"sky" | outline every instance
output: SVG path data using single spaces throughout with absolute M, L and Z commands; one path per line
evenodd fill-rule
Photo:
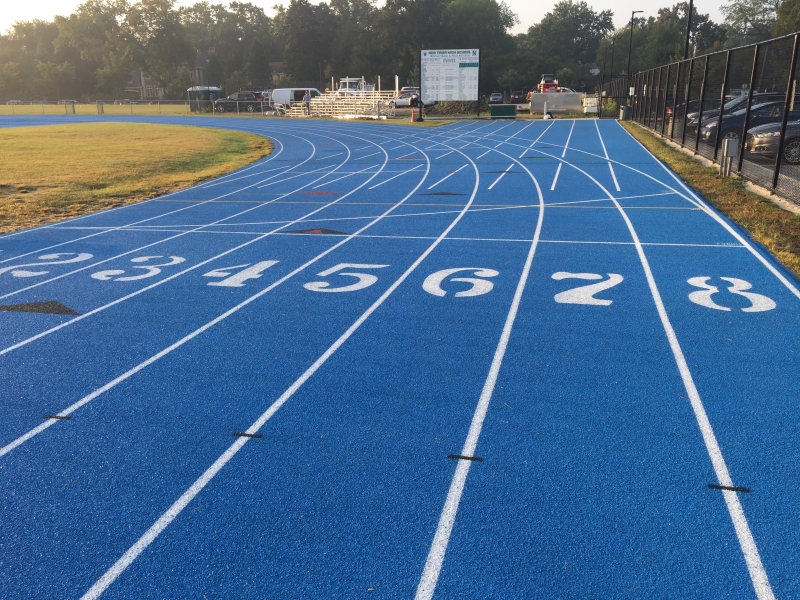
M 26 21 L 35 19 L 52 20 L 55 15 L 69 15 L 84 0 L 30 0 L 20 1 L 4 0 L 4 5 L 0 13 L 0 32 L 7 33 L 15 21 Z M 610 10 L 614 11 L 614 21 L 618 29 L 630 21 L 630 15 L 632 10 L 642 10 L 644 17 L 655 16 L 659 8 L 677 3 L 677 0 L 586 0 L 595 11 Z M 511 9 L 518 15 L 520 22 L 511 33 L 523 33 L 550 11 L 556 0 L 549 2 L 532 2 L 528 0 L 505 0 Z M 720 23 L 723 19 L 719 9 L 720 2 L 711 0 L 696 0 L 695 10 L 704 14 L 709 14 L 712 20 Z M 277 3 L 287 5 L 289 0 L 250 0 L 253 4 L 261 6 L 270 17 L 274 12 L 271 7 Z M 198 0 L 178 0 L 179 5 L 192 5 Z M 228 4 L 227 0 L 212 0 L 213 3 Z

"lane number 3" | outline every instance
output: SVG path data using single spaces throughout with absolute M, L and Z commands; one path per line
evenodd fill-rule
M 752 289 L 752 284 L 744 280 L 730 277 L 720 277 L 720 279 L 730 284 L 726 291 L 741 296 L 749 300 L 751 306 L 741 309 L 744 312 L 762 312 L 774 309 L 777 305 L 771 298 L 757 293 L 746 291 Z M 717 304 L 711 297 L 720 291 L 718 287 L 707 283 L 712 278 L 704 275 L 687 279 L 688 284 L 702 289 L 689 293 L 689 300 L 698 305 L 717 310 L 726 311 L 731 311 L 731 308 Z

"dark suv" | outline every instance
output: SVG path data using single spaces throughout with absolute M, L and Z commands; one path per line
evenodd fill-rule
M 245 91 L 241 91 L 232 94 L 226 98 L 217 99 L 214 103 L 214 107 L 216 111 L 220 113 L 229 112 L 241 112 L 245 111 L 251 113 L 261 111 L 264 103 L 264 97 L 261 93 Z
M 513 89 L 510 94 L 510 103 L 515 104 L 521 104 L 525 102 L 525 97 L 524 93 L 522 89 Z

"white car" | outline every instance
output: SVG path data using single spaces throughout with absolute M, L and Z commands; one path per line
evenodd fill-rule
M 409 91 L 403 92 L 402 90 L 398 96 L 389 100 L 390 105 L 397 107 L 411 107 L 411 100 L 413 96 L 419 97 L 419 91 Z M 436 103 L 432 102 L 425 106 L 431 106 Z

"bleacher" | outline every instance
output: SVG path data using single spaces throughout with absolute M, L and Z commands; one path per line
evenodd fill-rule
M 327 92 L 310 100 L 310 116 L 345 119 L 350 118 L 378 118 L 395 115 L 395 106 L 389 101 L 396 96 L 392 91 L 359 91 L 350 93 L 334 92 Z M 308 116 L 303 102 L 292 102 L 290 106 L 276 106 L 279 113 L 291 117 L 299 118 Z

